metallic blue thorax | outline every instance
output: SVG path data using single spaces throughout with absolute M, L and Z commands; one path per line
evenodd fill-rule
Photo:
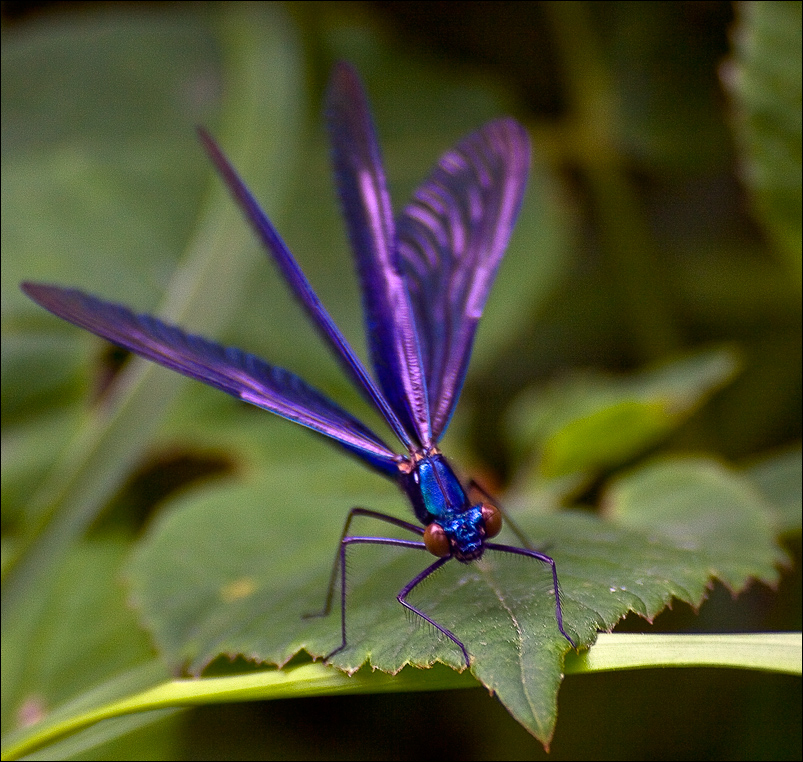
M 485 531 L 480 505 L 472 506 L 459 480 L 444 457 L 438 453 L 427 456 L 416 462 L 412 470 L 403 481 L 403 485 L 411 500 L 417 518 L 425 527 L 435 522 L 442 527 L 449 539 L 455 556 L 458 560 L 466 562 L 478 559 L 483 554 Z

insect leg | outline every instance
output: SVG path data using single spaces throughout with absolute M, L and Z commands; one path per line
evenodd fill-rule
M 487 549 L 516 554 L 532 558 L 548 565 L 551 569 L 553 580 L 553 586 L 555 598 L 556 614 L 556 619 L 560 632 L 572 646 L 575 650 L 578 646 L 565 631 L 563 623 L 563 616 L 561 600 L 561 595 L 555 561 L 550 556 L 531 549 L 527 549 L 493 543 L 486 543 Z
M 403 588 L 397 596 L 397 599 L 401 605 L 420 617 L 430 624 L 459 647 L 465 659 L 466 667 L 470 667 L 470 656 L 464 644 L 449 630 L 438 623 L 419 609 L 411 604 L 406 599 L 410 592 L 425 579 L 440 568 L 447 562 L 451 560 L 452 556 L 447 556 L 438 559 L 428 567 L 420 573 Z
M 333 656 L 346 648 L 347 643 L 346 626 L 346 603 L 347 595 L 346 572 L 346 549 L 353 544 L 375 544 L 426 550 L 426 545 L 422 541 L 404 540 L 389 538 L 353 536 L 344 536 L 341 540 L 339 555 L 341 574 L 341 644 L 324 658 L 326 662 Z M 373 512 L 369 511 L 362 515 L 371 515 L 383 518 L 394 524 L 401 525 L 407 523 Z M 424 575 L 420 575 L 415 579 L 418 581 L 446 561 L 447 559 L 440 559 Z M 419 531 L 418 527 L 410 525 L 415 531 Z M 433 622 L 438 629 L 443 629 Z M 409 608 L 408 604 L 402 603 Z M 364 509 L 353 509 L 361 511 Z M 406 592 L 410 591 L 405 588 Z
M 342 532 L 329 580 L 324 608 L 320 611 L 306 614 L 301 618 L 313 618 L 328 615 L 330 611 L 336 582 L 339 560 L 352 520 L 357 516 L 362 516 L 386 522 L 420 535 L 425 531 L 417 525 L 373 510 L 357 507 L 353 507 L 349 512 Z

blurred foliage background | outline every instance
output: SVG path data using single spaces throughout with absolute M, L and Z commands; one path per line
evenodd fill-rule
M 234 157 L 347 335 L 362 349 L 358 298 L 333 193 L 320 112 L 321 97 L 333 59 L 349 58 L 361 72 L 371 97 L 395 202 L 402 203 L 440 153 L 486 118 L 509 112 L 531 129 L 536 165 L 522 218 L 487 309 L 461 404 L 448 439 L 449 453 L 500 489 L 514 477 L 519 454 L 504 430 L 517 401 L 589 368 L 610 373 L 635 371 L 693 349 L 726 345 L 740 357 L 739 375 L 662 445 L 663 451 L 711 453 L 738 465 L 799 443 L 801 423 L 800 61 L 801 3 L 292 2 L 271 4 L 272 34 L 287 65 L 271 73 L 251 71 L 277 94 L 252 108 L 264 110 L 265 127 L 249 159 Z M 192 138 L 194 123 L 236 135 L 224 105 L 233 97 L 220 73 L 239 42 L 218 31 L 231 3 L 3 3 L 3 563 L 33 519 L 25 505 L 120 362 L 66 326 L 58 333 L 17 290 L 22 278 L 75 285 L 145 310 L 155 308 L 194 230 L 211 175 Z M 39 604 L 62 622 L 37 633 L 35 679 L 3 661 L 4 729 L 44 706 L 150 655 L 150 645 L 129 611 L 122 614 L 123 586 L 110 591 L 84 582 L 118 580 L 133 539 L 171 495 L 214 474 L 234 475 L 250 466 L 232 458 L 222 403 L 193 385 L 140 453 L 91 533 L 113 533 L 120 543 L 72 559 Z M 540 758 L 545 752 L 483 690 L 341 698 L 216 706 L 189 711 L 95 749 L 94 758 Z M 718 670 L 652 671 L 568 678 L 562 687 L 553 759 L 800 759 L 800 682 L 790 677 Z M 243 284 L 235 303 L 209 304 L 191 326 L 290 367 L 342 400 L 356 399 L 246 238 L 241 272 L 234 252 L 228 277 Z M 775 591 L 757 586 L 735 600 L 718 584 L 699 614 L 680 604 L 650 625 L 630 617 L 619 626 L 627 630 L 726 632 L 800 629 L 800 535 L 786 539 L 796 561 Z M 261 431 L 260 454 L 319 459 L 322 448 L 275 427 Z M 112 610 L 86 641 L 72 640 L 83 623 Z M 212 410 L 207 426 L 194 420 L 198 397 Z M 592 506 L 598 485 L 591 484 L 580 499 Z

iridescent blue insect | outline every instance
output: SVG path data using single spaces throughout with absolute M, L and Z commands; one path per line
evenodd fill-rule
M 257 202 L 212 138 L 202 130 L 199 139 L 292 291 L 349 376 L 377 408 L 407 451 L 399 455 L 363 424 L 295 374 L 235 348 L 228 348 L 127 308 L 72 289 L 29 283 L 22 284 L 23 291 L 45 309 L 130 351 L 330 437 L 374 469 L 396 482 L 408 497 L 420 526 L 364 508 L 352 508 L 346 520 L 322 615 L 330 611 L 339 568 L 341 599 L 341 643 L 327 658 L 346 648 L 346 554 L 351 545 L 367 543 L 426 550 L 438 558 L 399 591 L 398 602 L 425 620 L 460 648 L 468 666 L 470 654 L 458 636 L 407 601 L 412 589 L 451 559 L 466 563 L 479 559 L 487 549 L 529 557 L 548 565 L 552 573 L 558 629 L 574 645 L 564 629 L 557 573 L 553 559 L 539 551 L 488 542 L 502 527 L 500 510 L 486 501 L 474 504 L 437 445 L 451 418 L 465 378 L 475 331 L 521 204 L 529 166 L 529 140 L 524 128 L 508 117 L 489 122 L 446 153 L 403 211 L 394 221 L 378 144 L 364 93 L 355 71 L 343 63 L 336 65 L 327 93 L 326 108 L 339 194 L 361 282 L 369 349 L 376 380 L 366 369 L 319 300 L 300 267 Z M 417 540 L 349 535 L 350 524 L 357 515 L 383 521 L 419 536 Z

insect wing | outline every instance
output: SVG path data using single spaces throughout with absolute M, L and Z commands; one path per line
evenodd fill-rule
M 270 411 L 334 439 L 375 469 L 394 477 L 398 474 L 395 454 L 368 428 L 298 376 L 239 349 L 223 346 L 205 338 L 187 333 L 152 316 L 137 314 L 122 305 L 104 301 L 76 290 L 25 282 L 21 287 L 29 297 L 54 314 L 140 356 L 226 392 L 239 399 Z
M 347 374 L 375 405 L 402 442 L 407 446 L 410 440 L 401 423 L 363 364 L 320 301 L 304 273 L 263 210 L 215 141 L 205 130 L 199 129 L 198 134 L 205 149 L 260 240 L 272 257 L 293 294 L 301 303 L 316 329 L 329 346 Z
M 506 248 L 522 202 L 529 167 L 530 145 L 526 130 L 513 119 L 503 118 L 491 122 L 469 135 L 444 155 L 397 220 L 398 251 L 412 305 L 425 377 L 433 437 L 436 441 L 445 431 L 459 396 L 467 370 L 475 332 L 497 269 Z
M 337 186 L 361 283 L 370 354 L 382 390 L 408 432 L 415 434 L 419 445 L 432 445 L 426 386 L 415 327 L 415 320 L 395 248 L 394 222 L 379 147 L 363 89 L 354 70 L 345 63 L 336 65 L 326 97 L 327 121 L 331 139 Z

